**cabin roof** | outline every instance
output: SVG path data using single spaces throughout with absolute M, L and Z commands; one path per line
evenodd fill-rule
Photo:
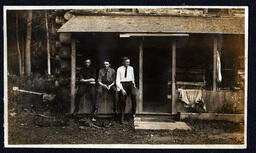
M 78 16 L 74 16 L 61 27 L 58 32 L 109 32 L 127 33 L 131 32 L 160 33 L 198 33 L 221 34 L 244 34 L 244 17 L 234 17 L 230 18 L 220 17 L 195 17 L 161 16 L 97 16 L 82 15 Z

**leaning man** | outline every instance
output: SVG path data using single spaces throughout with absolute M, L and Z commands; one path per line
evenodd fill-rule
M 117 116 L 117 99 L 118 95 L 117 94 L 117 90 L 115 84 L 116 73 L 114 69 L 110 67 L 110 62 L 107 60 L 105 60 L 104 63 L 104 68 L 100 69 L 99 72 L 98 77 L 99 89 L 99 93 L 102 98 L 104 90 L 106 93 L 110 92 L 113 98 L 113 106 L 114 118 L 118 117 Z
M 123 66 L 119 67 L 117 70 L 116 82 L 117 88 L 119 92 L 120 103 L 121 107 L 121 114 L 120 123 L 122 124 L 124 120 L 124 116 L 126 104 L 126 100 L 128 95 L 131 95 L 132 107 L 132 115 L 134 119 L 136 112 L 136 88 L 135 83 L 134 70 L 132 66 L 130 66 L 130 60 L 128 57 L 124 57 L 123 56 L 122 61 Z
M 92 107 L 92 111 L 93 115 L 92 117 L 92 121 L 96 121 L 95 117 L 97 112 L 96 96 L 96 86 L 95 88 L 96 82 L 96 72 L 95 68 L 91 65 L 91 59 L 87 58 L 85 61 L 85 67 L 83 67 L 81 71 L 80 82 L 77 93 L 76 94 L 76 110 L 77 112 L 80 100 L 85 93 L 88 94 L 89 97 L 91 101 Z

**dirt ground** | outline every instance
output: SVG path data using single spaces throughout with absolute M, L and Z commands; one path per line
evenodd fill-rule
M 191 131 L 177 130 L 170 131 L 164 130 L 159 131 L 145 130 L 134 130 L 133 123 L 132 121 L 127 121 L 121 125 L 112 119 L 99 119 L 91 127 L 89 120 L 86 116 L 82 118 L 74 117 L 64 118 L 61 116 L 54 118 L 49 110 L 49 105 L 43 103 L 40 97 L 36 96 L 31 96 L 24 94 L 19 94 L 12 91 L 12 85 L 20 85 L 16 78 L 13 79 L 9 79 L 8 90 L 8 135 L 8 143 L 11 144 L 244 144 L 243 123 L 236 123 L 224 121 L 192 120 L 184 120 L 192 129 Z M 87 121 L 86 124 L 81 124 L 78 119 Z M 41 113 L 41 117 L 37 115 Z M 51 116 L 43 120 L 46 117 Z

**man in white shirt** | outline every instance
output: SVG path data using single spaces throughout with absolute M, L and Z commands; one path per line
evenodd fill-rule
M 119 91 L 119 95 L 121 110 L 121 116 L 120 123 L 122 124 L 124 120 L 124 115 L 125 111 L 126 101 L 127 95 L 131 95 L 132 107 L 132 114 L 134 119 L 136 112 L 136 90 L 134 74 L 134 70 L 132 66 L 130 66 L 130 60 L 128 57 L 124 57 L 122 58 L 123 66 L 120 66 L 117 70 L 116 82 L 117 90 Z

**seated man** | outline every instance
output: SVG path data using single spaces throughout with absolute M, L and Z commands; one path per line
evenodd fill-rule
M 122 62 L 123 62 L 123 66 L 121 66 L 117 69 L 117 73 L 116 82 L 117 88 L 119 92 L 120 103 L 121 107 L 121 114 L 120 123 L 122 124 L 124 120 L 124 116 L 126 104 L 127 95 L 131 95 L 132 107 L 132 114 L 133 118 L 135 118 L 136 110 L 136 88 L 135 83 L 134 70 L 132 66 L 130 66 L 130 59 L 127 57 L 123 57 Z
M 96 102 L 96 86 L 95 88 L 96 80 L 96 72 L 95 68 L 91 65 L 91 60 L 87 58 L 85 61 L 85 68 L 84 66 L 82 70 L 82 74 L 80 77 L 80 84 L 77 91 L 75 100 L 76 102 L 76 110 L 77 112 L 80 100 L 85 93 L 86 93 L 89 95 L 92 105 L 92 111 L 93 115 L 92 117 L 92 121 L 96 121 L 95 118 L 97 111 L 98 108 Z
M 98 77 L 99 89 L 99 93 L 102 97 L 103 91 L 104 90 L 108 91 L 112 94 L 113 98 L 113 111 L 116 119 L 117 115 L 117 92 L 115 84 L 115 76 L 116 74 L 114 69 L 110 67 L 110 62 L 107 60 L 105 60 L 104 63 L 104 68 L 100 69 L 99 72 Z

